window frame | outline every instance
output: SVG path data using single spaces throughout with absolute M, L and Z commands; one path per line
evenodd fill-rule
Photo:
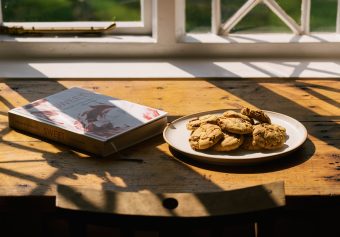
M 2 4 L 1 0 L 0 1 L 0 25 L 4 24 L 3 23 L 3 19 L 2 8 Z
M 151 17 L 143 20 L 150 27 L 152 34 L 140 34 L 116 35 L 110 35 L 100 38 L 72 37 L 24 37 L 4 35 L 0 35 L 0 50 L 2 57 L 16 58 L 21 57 L 44 58 L 131 58 L 179 57 L 242 58 L 316 58 L 338 58 L 340 54 L 340 0 L 338 0 L 337 32 L 331 33 L 310 33 L 307 26 L 309 21 L 308 14 L 304 14 L 302 19 L 305 35 L 287 34 L 262 34 L 263 38 L 259 40 L 255 35 L 234 34 L 225 36 L 217 35 L 217 27 L 220 23 L 217 12 L 220 2 L 219 0 L 212 0 L 212 33 L 203 35 L 186 34 L 185 29 L 185 0 L 142 0 L 149 4 L 147 8 Z M 308 4 L 311 0 L 304 0 L 305 11 L 308 11 Z M 234 40 L 239 39 L 249 38 L 249 40 Z

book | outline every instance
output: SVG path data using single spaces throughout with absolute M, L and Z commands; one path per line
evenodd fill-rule
M 12 109 L 8 112 L 9 122 L 10 127 L 20 130 L 70 146 L 86 152 L 102 156 L 107 156 L 161 133 L 167 124 L 167 112 L 135 103 L 99 94 L 80 88 L 74 87 L 35 101 L 23 106 Z

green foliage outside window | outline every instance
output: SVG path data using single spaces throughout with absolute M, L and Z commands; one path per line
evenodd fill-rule
M 4 17 L 4 21 L 13 22 L 36 22 L 67 21 L 114 21 L 112 20 L 121 21 L 140 21 L 140 0 L 2 0 L 2 5 Z

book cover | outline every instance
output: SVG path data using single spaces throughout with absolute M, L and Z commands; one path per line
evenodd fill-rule
M 90 152 L 103 155 L 102 153 L 111 153 L 127 147 L 129 144 L 121 144 L 122 148 L 117 147 L 116 143 L 120 143 L 118 138 L 127 134 L 131 135 L 131 145 L 140 141 L 134 141 L 133 137 L 139 137 L 139 140 L 161 133 L 166 124 L 166 112 L 131 102 L 99 94 L 79 88 L 75 87 L 47 97 L 38 100 L 21 107 L 15 108 L 9 111 L 9 126 L 19 129 L 82 149 L 88 150 L 86 146 L 91 146 L 91 140 L 96 149 L 90 148 Z M 146 126 L 156 126 L 153 123 L 159 124 L 153 129 L 140 129 Z M 107 148 L 112 147 L 112 152 L 108 151 L 99 151 Z M 105 142 L 110 145 L 105 147 Z M 130 134 L 136 132 L 140 134 L 135 134 Z

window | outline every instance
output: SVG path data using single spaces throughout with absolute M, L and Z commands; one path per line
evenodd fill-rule
M 109 33 L 118 34 L 151 34 L 151 0 L 103 0 L 99 1 L 95 0 L 2 0 L 2 20 L 5 27 L 21 27 L 25 29 L 30 33 L 49 30 L 49 32 L 53 32 L 53 30 L 68 29 L 68 34 L 72 29 L 98 28 L 105 28 L 111 25 L 113 21 L 117 21 L 116 29 Z
M 200 0 L 196 1 L 190 0 L 186 0 L 187 6 L 186 12 L 187 16 L 186 27 L 189 32 L 194 30 L 199 31 L 203 28 L 206 33 L 208 26 L 215 27 L 210 32 L 224 35 L 234 33 L 279 33 L 292 32 L 296 34 L 308 34 L 310 31 L 315 32 L 336 32 L 336 23 L 339 28 L 339 11 L 336 9 L 340 7 L 338 0 L 273 0 L 213 0 L 211 5 L 208 1 Z M 212 23 L 209 22 L 210 18 L 209 12 L 211 12 Z
M 232 58 L 237 57 L 255 57 L 259 58 L 270 57 L 328 57 L 340 57 L 340 0 L 141 0 L 140 11 L 140 21 L 135 21 L 138 17 L 124 21 L 117 20 L 117 29 L 113 35 L 106 35 L 102 37 L 66 37 L 62 36 L 54 37 L 50 36 L 40 37 L 1 35 L 0 48 L 3 56 L 20 57 L 26 56 L 39 57 L 84 57 L 115 58 L 148 57 L 216 57 Z M 27 24 L 52 24 L 52 26 L 66 23 L 62 22 L 44 23 L 10 23 L 6 20 L 19 20 L 5 11 L 10 11 L 6 8 L 3 12 L 4 25 Z M 100 2 L 127 2 L 122 0 L 118 1 L 110 0 L 101 1 L 89 0 L 68 0 L 75 2 L 84 2 L 88 4 Z M 87 20 L 108 21 L 111 16 L 101 18 L 81 18 Z M 20 4 L 23 0 L 2 0 L 3 9 L 5 2 Z M 73 20 L 72 15 L 60 20 Z M 327 9 L 322 11 L 315 10 L 322 8 Z M 15 46 L 17 50 L 9 48 Z M 86 8 L 81 8 L 84 12 Z

